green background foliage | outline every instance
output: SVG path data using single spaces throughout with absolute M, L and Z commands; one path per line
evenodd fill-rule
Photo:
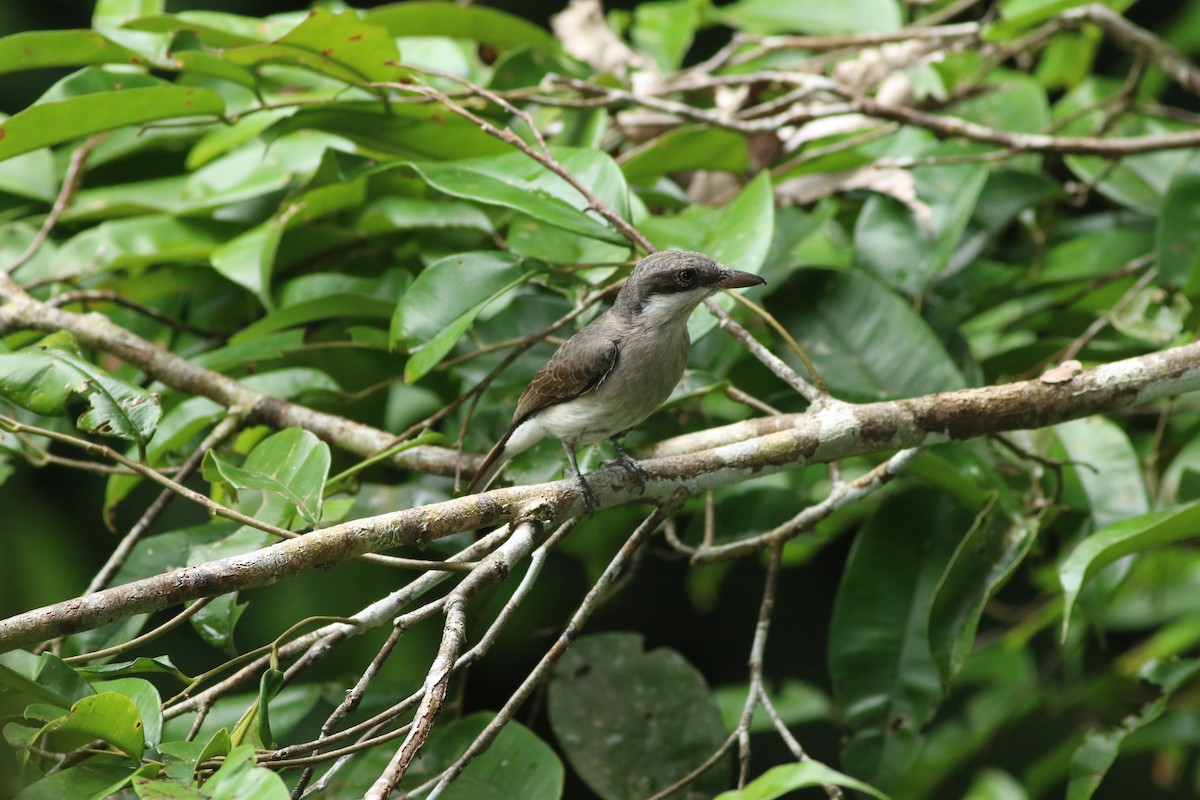
M 754 128 L 795 85 L 759 79 L 749 90 L 678 87 L 658 97 L 636 80 L 681 80 L 734 36 L 747 36 L 741 59 L 691 77 L 795 72 L 835 78 L 876 98 L 903 89 L 900 105 L 1018 135 L 1161 137 L 1200 128 L 1196 96 L 1091 24 L 1046 30 L 1079 2 L 948 3 L 659 0 L 611 7 L 607 34 L 631 48 L 616 67 L 591 64 L 547 25 L 559 10 L 406 1 L 367 9 L 103 0 L 47 20 L 29 3 L 0 3 L 0 266 L 14 264 L 35 241 L 76 156 L 87 160 L 82 182 L 43 243 L 12 276 L 36 298 L 73 312 L 96 312 L 160 348 L 265 394 L 427 443 L 483 453 L 505 430 L 520 391 L 553 350 L 548 341 L 516 354 L 479 397 L 427 422 L 504 362 L 514 342 L 538 333 L 621 276 L 640 253 L 571 183 L 481 128 L 480 121 L 539 147 L 656 247 L 696 249 L 769 281 L 750 293 L 806 351 L 835 398 L 866 403 L 1028 379 L 1072 356 L 1090 367 L 1192 341 L 1200 286 L 1200 159 L 1195 148 L 1155 149 L 1121 158 L 991 144 L 854 114 Z M 762 682 L 781 721 L 815 761 L 797 761 L 760 708 L 747 723 L 749 788 L 723 797 L 821 796 L 823 783 L 890 798 L 1200 797 L 1200 550 L 1200 406 L 1187 394 L 1162 404 L 923 450 L 897 481 L 844 507 L 783 546 Z M 140 614 L 63 638 L 51 652 L 0 653 L 0 790 L 26 797 L 287 797 L 301 772 L 262 758 L 278 747 L 310 741 L 383 645 L 386 630 L 366 631 L 287 683 L 280 663 L 218 700 L 199 723 L 169 710 L 231 659 L 360 609 L 413 579 L 381 561 L 352 560 L 263 588 L 214 597 L 183 626 L 115 657 L 71 658 L 126 642 L 175 614 Z M 644 798 L 670 785 L 719 747 L 739 724 L 767 557 L 690 565 L 684 548 L 759 536 L 830 493 L 831 471 L 821 465 L 758 477 L 685 501 L 669 527 L 684 549 L 659 536 L 640 551 L 543 690 L 442 796 Z M 6 331 L 0 342 L 0 416 L 95 442 L 171 474 L 232 410 L 62 332 Z M 80 470 L 78 448 L 10 427 L 0 430 L 0 608 L 6 616 L 76 596 L 161 490 L 139 476 Z M 455 496 L 454 476 L 399 469 L 296 428 L 247 425 L 209 450 L 186 486 L 280 531 L 301 532 Z M 537 581 L 487 655 L 452 682 L 447 707 L 402 788 L 436 777 L 482 732 L 547 648 L 638 521 L 640 509 L 622 506 L 585 520 L 549 554 Z M 631 450 L 679 434 L 808 405 L 698 310 L 689 372 L 669 404 L 629 436 Z M 176 499 L 118 567 L 109 586 L 261 549 L 277 538 Z M 890 33 L 950 7 L 983 27 L 969 45 L 914 51 L 808 45 L 755 50 L 756 35 Z M 381 712 L 419 688 L 439 645 L 441 614 L 408 629 L 346 724 Z M 1200 1 L 1107 3 L 1186 55 L 1200 51 Z M 362 751 L 318 796 L 360 796 L 386 767 L 399 739 Z M 510 465 L 512 482 L 539 483 L 561 475 L 562 453 L 549 441 Z M 473 642 L 516 592 L 517 575 L 474 596 L 467 618 Z M 728 754 L 676 797 L 710 797 L 735 788 L 740 762 Z M 765 322 L 721 298 L 753 335 L 803 375 L 803 362 Z M 473 541 L 464 533 L 388 555 L 442 560 Z M 844 459 L 840 474 L 857 478 L 891 453 Z M 596 313 L 593 306 L 554 335 L 564 338 Z M 605 457 L 596 447 L 581 455 L 586 471 Z M 617 88 L 675 107 L 605 93 Z

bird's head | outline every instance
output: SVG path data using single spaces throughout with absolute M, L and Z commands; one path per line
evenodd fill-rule
M 614 305 L 614 310 L 653 326 L 668 324 L 685 320 L 699 303 L 721 289 L 743 288 L 765 283 L 764 279 L 751 273 L 730 269 L 709 256 L 694 251 L 668 250 L 651 254 L 640 261 L 623 286 Z

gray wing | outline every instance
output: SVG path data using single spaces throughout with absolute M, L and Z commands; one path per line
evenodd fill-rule
M 607 326 L 594 323 L 569 338 L 555 353 L 543 369 L 537 373 L 519 399 L 513 421 L 517 424 L 535 411 L 579 397 L 600 385 L 618 362 L 620 341 L 613 337 Z

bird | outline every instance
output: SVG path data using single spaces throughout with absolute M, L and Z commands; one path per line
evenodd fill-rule
M 680 249 L 654 252 L 641 260 L 624 283 L 611 307 L 563 343 L 520 395 L 509 429 L 486 455 L 465 493 L 473 494 L 487 490 L 510 459 L 550 435 L 560 439 L 589 514 L 596 505 L 595 494 L 577 466 L 576 447 L 610 440 L 617 454 L 617 462 L 644 487 L 645 471 L 621 448 L 618 439 L 653 413 L 669 396 L 684 373 L 691 345 L 686 322 L 697 305 L 720 290 L 744 288 L 766 283 L 764 279 L 753 273 L 731 269 L 705 254 Z

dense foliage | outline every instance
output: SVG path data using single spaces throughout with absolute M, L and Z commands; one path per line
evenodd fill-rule
M 786 792 L 904 798 L 1179 797 L 1200 795 L 1200 413 L 1195 301 L 1200 291 L 1200 69 L 1200 2 L 867 0 L 656 0 L 606 14 L 594 0 L 575 0 L 544 26 L 487 6 L 412 1 L 359 10 L 332 3 L 263 18 L 169 9 L 163 0 L 98 0 L 91 30 L 28 31 L 0 38 L 0 75 L 55 68 L 64 76 L 0 125 L 0 591 L 0 791 L 24 797 L 567 797 L 782 797 Z M 552 439 L 516 459 L 487 498 L 457 497 L 481 454 L 507 429 L 517 395 L 559 342 L 595 315 L 640 255 L 663 248 L 697 249 L 768 283 L 695 312 L 690 369 L 669 403 L 625 440 L 648 470 L 645 488 L 603 464 L 607 445 L 586 452 L 600 507 L 588 517 Z

